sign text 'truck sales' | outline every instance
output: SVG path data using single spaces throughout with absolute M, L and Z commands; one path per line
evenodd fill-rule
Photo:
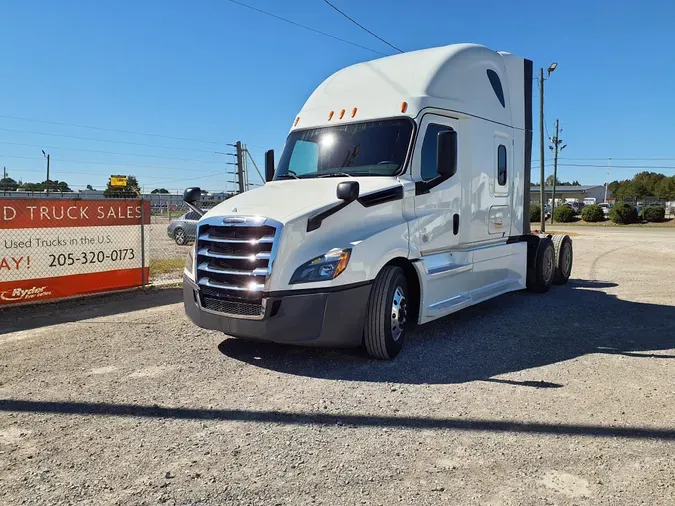
M 149 225 L 150 215 L 149 202 L 126 200 L 85 201 L 16 199 L 0 199 L 0 305 L 73 296 L 139 286 L 148 275 L 147 261 L 142 266 L 141 221 Z

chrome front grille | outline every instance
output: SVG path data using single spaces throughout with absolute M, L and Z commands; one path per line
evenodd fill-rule
M 214 312 L 249 318 L 262 318 L 264 314 L 263 293 L 271 272 L 273 259 L 282 225 L 272 220 L 258 217 L 207 218 L 199 227 L 196 247 L 197 281 L 200 288 L 200 301 L 203 308 Z

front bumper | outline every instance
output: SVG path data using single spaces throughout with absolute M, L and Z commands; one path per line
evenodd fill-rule
M 199 292 L 193 281 L 184 276 L 184 305 L 187 316 L 199 327 L 212 330 L 218 330 L 234 337 L 280 343 L 313 346 L 340 347 L 358 347 L 362 342 L 364 320 L 371 284 L 349 287 L 336 291 L 271 296 L 267 298 L 264 318 L 257 320 L 246 319 L 212 313 L 203 309 L 199 303 Z

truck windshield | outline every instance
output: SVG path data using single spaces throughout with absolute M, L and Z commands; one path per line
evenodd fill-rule
M 405 119 L 397 119 L 321 128 L 292 132 L 287 139 L 274 179 L 327 177 L 332 176 L 388 176 L 396 174 L 404 165 L 413 129 L 412 121 Z

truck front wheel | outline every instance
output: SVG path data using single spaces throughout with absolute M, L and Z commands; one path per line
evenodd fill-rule
M 401 268 L 393 266 L 386 266 L 380 272 L 374 281 L 366 310 L 364 329 L 364 341 L 367 352 L 371 357 L 385 360 L 392 359 L 399 353 L 402 348 L 405 335 L 408 313 L 408 285 L 404 272 Z

